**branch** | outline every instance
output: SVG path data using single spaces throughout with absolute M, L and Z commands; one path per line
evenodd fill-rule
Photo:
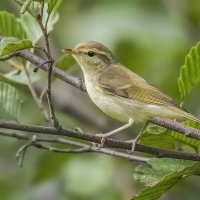
M 0 121 L 0 128 L 24 131 L 28 133 L 35 133 L 48 134 L 56 136 L 65 136 L 79 139 L 92 142 L 95 143 L 101 144 L 101 138 L 95 135 L 90 134 L 86 134 L 82 132 L 63 128 L 64 129 L 58 130 L 53 127 L 49 127 L 37 126 L 22 124 L 11 122 Z M 180 152 L 165 150 L 160 149 L 143 145 L 139 144 L 136 144 L 135 151 L 147 153 L 155 155 L 158 157 L 165 157 L 181 159 L 189 160 L 200 161 L 200 155 L 198 154 L 188 153 L 184 152 Z M 106 139 L 104 146 L 108 148 L 116 148 L 126 150 L 131 150 L 132 148 L 132 144 L 133 143 L 124 141 L 112 139 Z
M 81 89 L 82 91 L 86 91 L 85 85 L 82 79 L 75 77 L 64 71 L 58 68 L 54 67 L 53 71 L 52 72 L 53 75 L 63 81 L 70 84 L 71 85 L 75 86 L 77 88 Z M 36 66 L 40 67 L 42 69 L 47 72 L 48 70 L 48 64 L 44 64 L 46 61 L 37 56 L 31 52 L 27 50 L 23 50 L 21 51 L 15 52 L 12 57 L 17 56 L 19 56 L 29 61 Z M 1 62 L 1 58 L 0 60 Z
M 148 158 L 146 158 L 139 156 L 129 154 L 103 148 L 101 149 L 97 149 L 94 145 L 82 144 L 83 143 L 67 140 L 65 139 L 56 135 L 56 137 L 50 139 L 38 137 L 37 136 L 32 144 L 30 143 L 25 145 L 18 151 L 17 156 L 19 156 L 20 151 L 24 149 L 24 148 L 28 148 L 28 146 L 32 146 L 31 145 L 37 148 L 43 149 L 54 152 L 61 153 L 80 153 L 97 152 L 103 154 L 105 154 L 118 157 L 127 159 L 131 161 L 146 162 L 148 161 Z M 30 137 L 26 134 L 22 133 L 10 132 L 1 132 L 0 130 L 0 135 L 2 135 L 8 137 L 15 138 L 19 140 L 25 140 L 29 141 L 30 139 Z M 50 146 L 41 143 L 53 143 L 64 144 L 70 146 L 76 147 L 79 149 L 74 149 L 58 148 Z
M 192 127 L 190 127 L 181 123 L 168 119 L 155 118 L 149 121 L 151 122 L 158 125 L 166 128 L 180 133 L 186 136 L 191 138 L 200 140 L 200 132 L 199 130 Z

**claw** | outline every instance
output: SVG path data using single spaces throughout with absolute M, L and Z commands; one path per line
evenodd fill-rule
M 101 134 L 97 134 L 95 135 L 101 138 L 101 143 L 99 144 L 97 144 L 97 148 L 99 149 L 103 148 L 107 137 L 103 134 L 99 133 Z
M 133 153 L 135 150 L 136 145 L 138 141 L 139 140 L 135 139 L 130 141 L 128 141 L 132 143 L 132 147 L 131 150 L 126 151 L 129 153 Z

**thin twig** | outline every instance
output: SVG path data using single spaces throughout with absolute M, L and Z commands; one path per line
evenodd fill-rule
M 45 138 L 37 137 L 36 141 L 40 143 L 40 146 L 38 144 L 34 146 L 40 148 L 59 153 L 79 153 L 76 149 L 72 149 L 62 148 L 63 149 L 53 147 L 51 146 L 47 146 L 41 143 L 53 143 L 64 144 L 66 145 L 75 147 L 79 149 L 79 152 L 81 148 L 83 154 L 83 151 L 85 152 L 95 152 L 103 154 L 109 155 L 126 159 L 131 160 L 129 161 L 147 162 L 148 158 L 143 157 L 120 152 L 113 150 L 103 148 L 99 150 L 93 145 L 84 144 L 82 143 L 69 140 L 56 136 L 57 137 L 49 138 Z M 31 139 L 28 134 L 23 133 L 11 132 L 4 132 L 0 131 L 0 135 L 8 137 L 15 138 L 19 140 L 26 140 L 31 141 Z M 21 147 L 18 151 L 17 156 L 19 159 L 19 152 L 22 152 L 22 148 L 23 150 L 26 146 L 26 151 L 28 147 L 31 146 L 30 142 L 25 145 Z M 23 164 L 21 162 L 21 160 L 19 164 Z
M 52 123 L 55 128 L 60 129 L 62 128 L 59 123 L 56 117 L 53 105 L 51 91 L 51 83 L 53 67 L 54 62 L 51 55 L 49 42 L 48 33 L 47 27 L 50 16 L 50 13 L 48 13 L 45 23 L 45 25 L 44 26 L 42 21 L 43 15 L 39 16 L 36 18 L 41 30 L 42 31 L 45 42 L 46 50 L 47 54 L 46 54 L 49 61 L 50 61 L 48 65 L 48 74 L 47 91 L 47 96 L 49 108 L 50 114 L 50 118 Z M 41 13 L 43 14 L 44 5 L 40 8 L 42 9 Z

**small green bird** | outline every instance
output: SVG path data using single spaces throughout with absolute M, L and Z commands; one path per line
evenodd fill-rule
M 133 125 L 133 123 L 144 122 L 156 117 L 185 120 L 187 119 L 200 122 L 196 117 L 186 111 L 176 103 L 169 97 L 156 88 L 151 85 L 141 77 L 124 66 L 117 61 L 108 48 L 98 42 L 91 41 L 87 42 L 82 42 L 72 49 L 65 49 L 64 51 L 72 55 L 82 68 L 84 75 L 85 83 L 88 94 L 94 103 L 104 112 L 108 115 L 120 121 L 126 122 L 126 124 L 110 132 L 103 134 L 96 134 L 103 138 L 102 144 L 105 138 L 115 133 L 125 129 Z M 142 133 L 141 131 L 135 140 L 133 140 L 133 150 Z

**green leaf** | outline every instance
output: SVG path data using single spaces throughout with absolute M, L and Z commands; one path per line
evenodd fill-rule
M 9 36 L 18 38 L 22 39 L 26 38 L 26 34 L 21 24 L 14 15 L 4 11 L 2 12 L 0 12 L 0 34 L 2 34 L 4 36 Z
M 167 133 L 167 129 L 164 128 L 156 125 L 149 125 L 145 131 L 144 132 L 139 142 L 139 143 L 155 147 L 166 149 L 171 149 L 171 150 L 175 149 L 176 145 L 176 141 L 168 134 Z
M 191 138 L 188 137 L 184 135 L 177 132 L 171 131 L 167 131 L 167 135 L 168 134 L 172 137 L 176 139 L 177 141 L 181 141 L 182 143 L 187 145 L 195 149 L 196 152 L 200 151 L 199 150 L 200 144 L 200 140 L 195 139 Z M 182 146 L 183 148 L 183 145 Z
M 10 54 L 10 53 L 25 49 L 30 48 L 33 46 L 32 43 L 32 41 L 27 39 L 18 40 L 17 38 L 11 37 L 4 37 L 0 42 L 0 56 L 2 56 Z
M 199 83 L 200 79 L 200 42 L 195 45 L 197 46 L 192 47 L 189 53 L 186 57 L 184 65 L 181 68 L 180 74 L 178 80 L 179 91 L 180 91 L 182 102 L 188 94 L 189 94 L 193 87 L 194 87 Z
M 172 150 L 176 149 L 176 144 L 177 142 L 181 142 L 181 144 L 185 144 L 195 149 L 196 153 L 199 149 L 200 145 L 200 141 L 196 139 L 190 138 L 184 135 L 174 131 L 172 131 L 156 125 L 149 125 L 145 131 L 144 132 L 139 142 L 139 143 L 155 147 L 160 148 Z M 200 127 L 199 123 L 190 121 L 187 121 L 185 124 L 192 127 L 199 129 L 200 129 Z
M 19 116 L 21 108 L 21 100 L 20 100 L 18 91 L 12 86 L 6 83 L 2 82 L 0 82 L 0 118 L 7 119 L 15 119 L 17 120 Z
M 188 176 L 195 175 L 199 175 L 200 173 L 200 163 L 198 162 L 184 160 L 165 158 L 153 158 L 148 161 L 149 166 L 139 166 L 136 168 L 137 174 L 134 175 L 134 178 L 144 183 L 147 188 L 146 188 L 138 195 L 137 195 L 131 199 L 133 200 L 155 200 L 157 199 L 164 193 L 180 180 Z
M 177 139 L 175 140 L 183 143 L 181 144 L 185 144 L 193 148 L 197 153 L 199 150 L 200 144 L 200 140 L 195 139 L 191 138 L 188 137 L 184 135 L 174 131 L 168 130 L 167 129 L 165 134 L 169 135 L 172 138 Z M 183 123 L 186 124 L 188 126 L 198 129 L 200 129 L 200 124 L 197 122 L 191 121 L 187 121 Z M 181 148 L 185 149 L 185 146 L 181 145 Z
M 72 67 L 75 63 L 75 60 L 72 58 L 73 57 L 66 54 L 65 54 L 59 58 L 56 64 L 58 67 L 64 70 L 67 70 Z
M 61 4 L 62 0 L 49 0 L 48 3 L 47 13 L 49 13 L 49 14 L 54 10 L 58 9 L 59 5 Z

